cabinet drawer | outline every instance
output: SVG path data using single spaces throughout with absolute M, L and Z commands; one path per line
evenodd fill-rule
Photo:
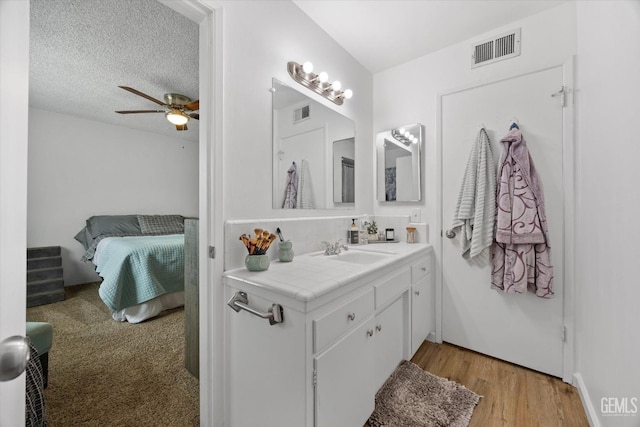
M 431 272 L 431 257 L 421 262 L 412 265 L 411 268 L 412 283 L 416 283 L 422 278 Z
M 336 309 L 313 321 L 314 335 L 314 353 L 318 352 L 348 330 L 371 314 L 374 309 L 374 295 L 373 288 L 365 294 L 350 301 Z
M 378 308 L 393 300 L 391 299 L 404 291 L 404 290 L 408 289 L 411 284 L 411 273 L 409 268 L 404 268 L 387 280 L 380 284 L 375 286 L 375 290 L 376 308 Z

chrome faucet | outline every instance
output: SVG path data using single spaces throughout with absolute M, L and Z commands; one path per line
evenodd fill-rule
M 349 249 L 347 245 L 345 244 L 341 244 L 341 240 L 339 240 L 333 243 L 332 243 L 325 241 L 320 242 L 325 245 L 325 250 L 324 254 L 327 255 L 335 255 L 340 254 L 342 250 L 346 250 L 345 251 Z

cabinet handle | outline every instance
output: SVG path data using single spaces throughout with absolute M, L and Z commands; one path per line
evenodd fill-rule
M 353 321 L 354 321 L 356 316 L 354 312 L 347 314 L 348 320 Z
M 418 296 L 420 295 L 420 291 L 415 291 L 415 295 Z
M 421 267 L 421 270 L 425 272 L 426 272 L 427 268 L 426 270 L 426 267 Z
M 367 335 L 368 337 L 372 337 L 374 333 L 375 332 L 371 329 L 369 330 L 367 330 Z
M 376 331 L 380 332 L 382 328 L 383 327 L 379 324 L 377 325 L 376 326 Z

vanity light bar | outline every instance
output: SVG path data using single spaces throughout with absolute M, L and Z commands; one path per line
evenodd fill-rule
M 404 129 L 405 128 L 401 128 L 399 129 L 393 129 L 391 132 L 393 137 L 407 146 L 411 144 L 415 144 L 418 142 L 418 138 L 417 138 L 409 132 Z
M 292 78 L 297 82 L 338 105 L 342 105 L 345 99 L 349 99 L 353 96 L 353 92 L 349 89 L 342 91 L 342 86 L 341 82 L 336 80 L 332 83 L 328 83 L 328 75 L 325 71 L 318 74 L 313 73 L 313 64 L 308 61 L 301 65 L 291 60 L 287 65 L 287 69 Z

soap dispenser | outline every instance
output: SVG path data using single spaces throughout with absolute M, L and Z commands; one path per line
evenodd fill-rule
M 354 245 L 359 243 L 359 232 L 358 227 L 356 224 L 356 219 L 354 218 L 348 230 L 348 243 Z

